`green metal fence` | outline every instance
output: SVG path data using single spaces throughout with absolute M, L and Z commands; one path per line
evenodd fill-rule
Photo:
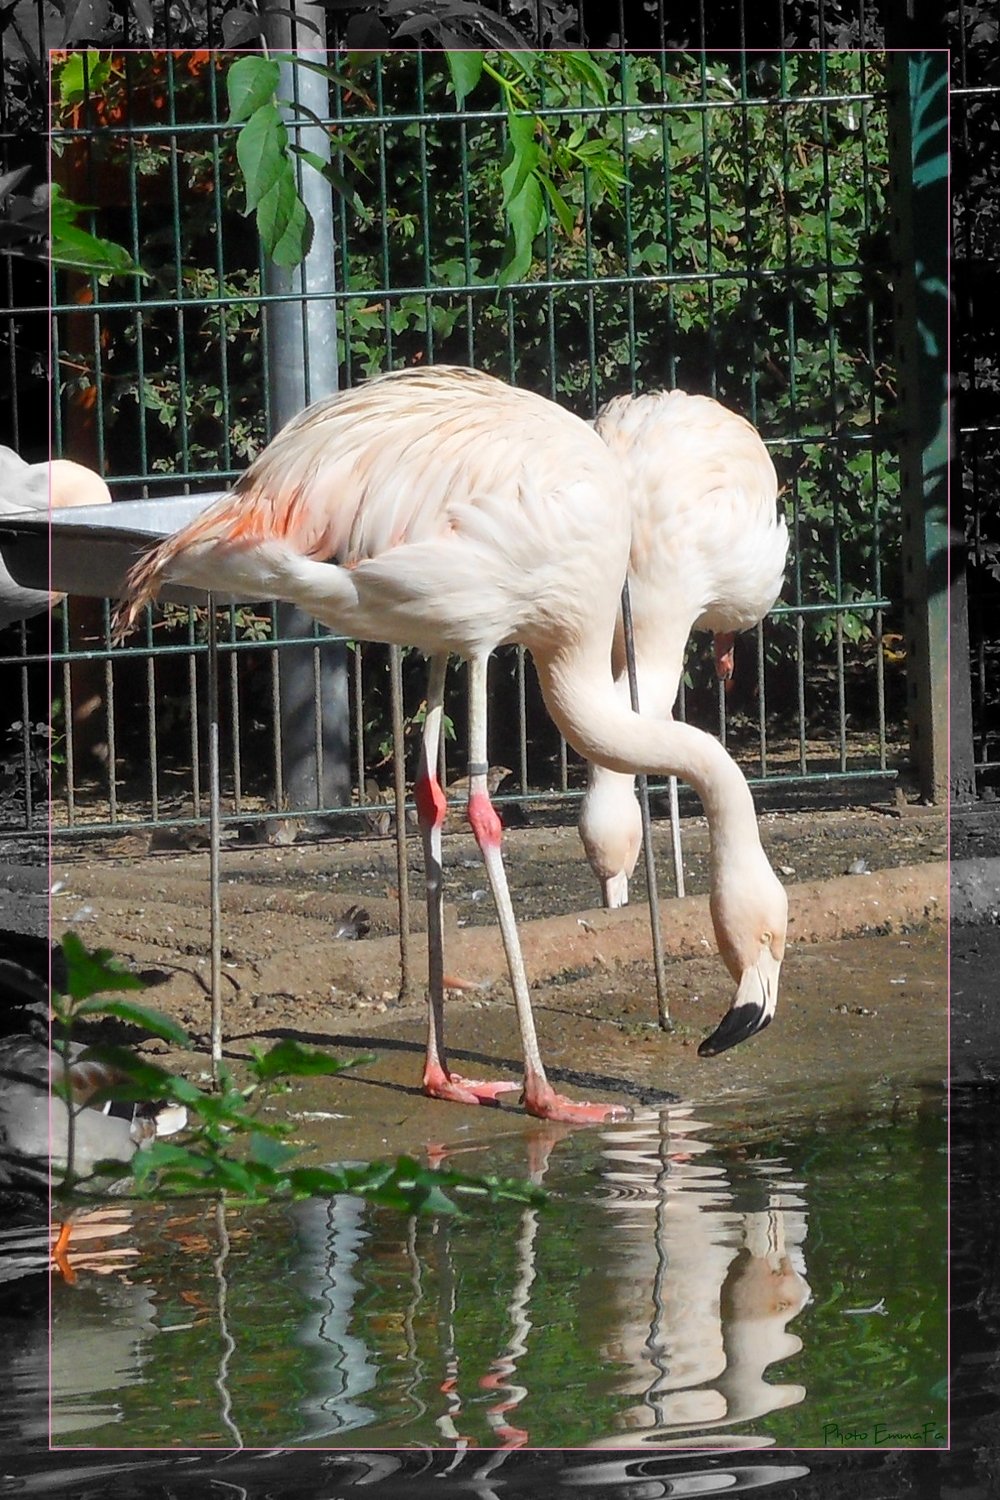
M 498 289 L 507 232 L 500 199 L 508 129 L 502 94 L 485 77 L 458 109 L 441 54 L 386 55 L 355 73 L 336 55 L 324 116 L 338 177 L 322 252 L 333 286 L 319 284 L 316 256 L 278 280 L 262 255 L 235 159 L 238 129 L 227 123 L 226 54 L 127 53 L 58 60 L 53 71 L 54 175 L 69 198 L 91 206 L 79 222 L 126 249 L 146 275 L 111 279 L 61 271 L 52 284 L 57 449 L 101 469 L 118 498 L 222 486 L 270 435 L 283 380 L 303 375 L 306 398 L 322 394 L 307 329 L 293 359 L 273 346 L 276 308 L 333 309 L 340 384 L 406 363 L 470 363 L 550 396 L 588 418 L 614 393 L 675 386 L 714 395 L 756 422 L 778 467 L 793 546 L 780 606 L 740 648 L 735 692 L 717 685 L 704 643 L 693 642 L 678 712 L 721 736 L 757 786 L 791 800 L 854 792 L 895 775 L 907 756 L 896 394 L 887 199 L 889 172 L 886 60 L 877 53 L 686 54 L 599 55 L 610 89 L 602 105 L 552 71 L 541 83 L 542 134 L 565 147 L 593 149 L 594 164 L 559 183 L 565 212 L 535 238 L 530 263 Z M 57 701 L 53 824 L 57 836 L 196 822 L 206 813 L 200 725 L 205 619 L 164 609 L 126 648 L 111 648 L 106 605 L 75 602 L 56 617 L 52 660 Z M 295 809 L 282 756 L 281 662 L 290 645 L 274 610 L 233 614 L 220 630 L 228 729 L 223 781 L 230 821 L 278 819 Z M 494 662 L 494 761 L 512 769 L 500 796 L 571 804 L 582 785 L 582 768 L 548 724 L 522 653 L 511 649 Z M 314 805 L 332 820 L 362 816 L 378 827 L 380 790 L 392 781 L 387 652 L 367 646 L 348 655 L 351 810 L 319 792 Z M 40 631 L 4 656 L 37 696 L 48 677 Z M 408 744 L 419 719 L 423 673 L 404 663 Z M 448 709 L 457 731 L 447 758 L 462 771 L 462 673 L 455 674 Z M 312 629 L 297 638 L 322 686 L 330 647 Z M 622 186 L 610 192 L 599 163 L 619 162 Z M 313 756 L 329 755 L 329 736 L 317 714 Z

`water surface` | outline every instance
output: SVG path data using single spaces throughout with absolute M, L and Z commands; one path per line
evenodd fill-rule
M 338 1448 L 718 1448 L 859 1446 L 941 1446 L 946 1440 L 946 1173 L 944 1096 L 937 1088 L 896 1090 L 875 1090 L 863 1112 L 811 1105 L 769 1128 L 763 1100 L 725 1111 L 675 1109 L 602 1130 L 529 1125 L 523 1135 L 448 1156 L 457 1168 L 533 1176 L 551 1195 L 543 1208 L 485 1204 L 461 1219 L 408 1219 L 346 1197 L 264 1210 L 145 1208 L 81 1245 L 75 1285 L 54 1284 L 52 1311 L 52 1442 L 120 1448 L 323 1446 Z M 30 1379 L 31 1349 L 14 1381 Z

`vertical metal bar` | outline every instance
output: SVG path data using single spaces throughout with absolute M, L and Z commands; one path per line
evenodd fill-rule
M 146 358 L 145 335 L 142 303 L 144 279 L 138 275 L 133 280 L 134 313 L 133 326 L 136 366 L 136 382 L 140 398 L 137 415 L 135 452 L 139 473 L 149 474 L 150 464 L 146 423 L 143 414 L 144 399 L 146 387 Z M 129 207 L 131 250 L 136 265 L 141 264 L 143 238 L 140 226 L 140 194 L 135 190 L 138 179 L 136 135 L 130 130 L 127 136 L 129 195 Z M 138 59 L 126 53 L 124 72 L 127 118 L 132 120 L 133 98 L 133 71 Z
M 65 767 L 66 783 L 67 827 L 72 829 L 76 820 L 75 789 L 75 760 L 74 729 L 71 708 L 71 668 L 68 660 L 64 660 L 61 671 L 63 716 L 65 739 Z M 64 618 L 62 628 L 63 639 L 61 648 L 64 653 L 68 650 L 67 637 L 67 626 Z
M 459 148 L 460 156 L 462 219 L 462 246 L 466 287 L 473 285 L 472 258 L 472 238 L 470 208 L 469 164 L 468 155 L 468 127 L 465 119 L 461 117 L 459 127 Z M 465 295 L 466 355 L 470 367 L 475 365 L 475 303 L 471 292 Z
M 820 104 L 824 243 L 824 276 L 826 288 L 826 348 L 828 381 L 829 439 L 824 448 L 822 463 L 826 478 L 824 487 L 832 502 L 833 552 L 833 577 L 836 606 L 844 602 L 842 538 L 842 508 L 838 477 L 846 471 L 846 455 L 837 444 L 838 411 L 837 406 L 837 340 L 834 313 L 836 302 L 833 268 L 834 250 L 831 204 L 835 200 L 830 168 L 831 143 L 828 105 Z M 847 768 L 846 693 L 843 611 L 838 607 L 835 617 L 835 646 L 839 767 L 843 773 Z M 817 58 L 820 91 L 825 96 L 829 92 L 827 54 L 820 50 Z
M 267 262 L 264 268 L 265 288 L 274 299 L 265 305 L 264 320 L 267 326 L 267 369 L 272 422 L 280 428 L 309 401 L 338 390 L 334 213 L 330 186 L 318 171 L 300 167 L 298 187 L 315 225 L 313 245 L 300 266 L 291 271 Z M 281 651 L 279 678 L 283 799 L 287 809 L 301 810 L 343 805 L 350 801 L 349 719 L 346 647 L 333 641 L 324 644 L 319 718 L 316 713 L 315 648 L 303 643 Z M 324 120 L 330 113 L 329 85 L 324 76 L 290 62 L 280 62 L 279 96 L 302 104 L 312 114 L 300 122 L 295 105 L 282 109 L 290 134 L 301 145 L 327 161 L 330 157 L 330 135 L 310 120 L 312 115 Z M 308 58 L 300 43 L 294 17 L 276 5 L 265 7 L 265 28 L 270 45 Z M 279 637 L 293 641 L 314 633 L 312 618 L 291 604 L 280 603 L 276 612 Z M 294 15 L 317 26 L 322 36 L 325 14 L 321 7 L 296 3 Z M 317 724 L 323 748 L 317 750 Z M 322 779 L 317 775 L 317 762 L 323 765 Z
M 679 790 L 677 777 L 672 775 L 668 780 L 669 817 L 671 832 L 671 844 L 676 896 L 681 900 L 686 895 L 679 813 Z
M 879 390 L 876 378 L 875 312 L 873 295 L 870 291 L 865 298 L 865 347 L 869 374 L 868 395 L 872 434 L 868 441 L 872 518 L 872 591 L 875 598 L 883 599 L 882 564 L 882 506 L 877 435 L 880 423 Z M 875 644 L 879 769 L 887 769 L 887 733 L 884 653 L 883 648 L 884 612 L 880 609 L 873 611 L 872 628 Z M 862 157 L 864 229 L 866 236 L 870 233 L 873 219 L 874 193 L 869 147 L 869 131 L 873 107 L 865 101 L 860 107 L 860 136 Z M 869 59 L 863 51 L 858 59 L 861 93 L 869 92 Z
M 655 865 L 653 853 L 647 777 L 641 773 L 636 779 L 641 816 L 644 863 L 646 878 L 659 1023 L 664 1031 L 673 1031 L 666 989 Z M 627 579 L 623 588 L 621 604 L 631 704 L 634 713 L 639 713 L 639 701 L 635 662 L 633 626 L 628 584 Z M 671 778 L 674 784 L 676 795 L 676 778 Z
M 950 643 L 953 666 L 950 676 L 950 798 L 953 803 L 972 801 L 976 794 L 972 681 L 969 669 L 970 653 L 968 590 L 965 566 L 965 536 L 953 530 L 951 536 L 950 617 Z
M 290 642 L 312 634 L 324 644 L 317 648 L 305 643 L 283 646 L 275 654 L 278 665 L 278 708 L 280 724 L 282 806 L 295 811 L 345 805 L 350 800 L 349 719 L 346 645 L 315 626 L 311 617 L 294 605 L 280 601 L 276 606 L 277 639 Z M 317 683 L 317 658 L 322 650 L 323 666 Z
M 791 277 L 795 259 L 793 248 L 791 168 L 791 146 L 788 124 L 788 112 L 783 109 L 780 116 L 781 164 L 781 207 L 784 248 L 784 269 L 786 280 L 786 323 L 789 420 L 793 445 L 799 457 L 801 436 L 798 398 L 794 288 Z M 794 616 L 799 767 L 800 775 L 807 775 L 805 667 L 805 616 L 800 612 Z M 796 481 L 793 477 L 790 496 L 791 507 L 788 519 L 794 559 L 794 603 L 803 604 L 803 529 L 800 525 L 800 507 Z M 779 86 L 781 97 L 787 97 L 789 92 L 786 57 L 783 49 L 779 63 Z M 785 24 L 782 10 L 782 30 Z
M 237 814 L 242 813 L 242 751 L 240 722 L 239 673 L 237 653 L 233 650 L 229 653 L 230 717 L 230 730 L 232 745 L 233 807 Z M 228 639 L 231 645 L 235 643 L 235 611 L 231 604 L 227 611 Z
M 280 811 L 286 807 L 286 793 L 284 781 L 284 767 L 279 664 L 279 651 L 274 647 L 269 653 L 271 697 L 272 753 L 272 763 L 274 775 L 274 791 L 276 808 Z M 277 621 L 277 605 L 271 604 L 272 638 L 277 640 L 279 636 Z
M 26 658 L 27 654 L 27 638 L 23 620 L 19 622 L 20 654 L 23 659 L 19 674 L 21 689 L 21 734 L 22 764 L 25 793 L 25 829 L 30 831 L 34 818 L 33 792 L 32 787 L 31 720 L 28 670 Z
M 767 743 L 766 666 L 766 652 L 763 620 L 757 623 L 755 631 L 757 650 L 758 710 L 759 764 L 759 774 L 763 779 L 768 775 Z
M 519 764 L 518 770 L 520 790 L 523 794 L 528 792 L 526 683 L 525 676 L 525 648 L 519 644 L 516 649 L 516 668 L 518 715 Z
M 942 801 L 948 794 L 948 526 L 947 522 L 948 342 L 947 254 L 949 219 L 948 174 L 947 53 L 915 52 L 891 54 L 888 61 L 890 178 L 889 193 L 897 275 L 894 279 L 894 312 L 902 435 L 901 494 L 903 513 L 904 622 L 907 639 L 907 691 L 912 755 L 924 798 Z
M 358 799 L 360 803 L 365 801 L 365 757 L 364 734 L 363 689 L 363 671 L 362 646 L 360 642 L 355 642 L 352 650 L 353 668 L 353 702 L 355 749 L 355 771 Z
M 313 663 L 314 717 L 313 727 L 315 756 L 315 772 L 317 785 L 322 787 L 324 783 L 324 759 L 325 749 L 323 727 L 322 660 L 318 645 L 312 652 Z M 348 732 L 349 718 L 345 698 L 343 721 L 345 736 Z M 347 688 L 346 673 L 343 680 L 343 687 Z M 345 743 L 345 764 L 348 747 Z
M 197 660 L 194 650 L 194 633 L 193 616 L 189 610 L 188 631 L 188 638 L 191 651 L 187 658 L 190 720 L 190 748 L 192 767 L 192 796 L 194 817 L 201 817 L 201 782 L 199 736 L 199 716 L 197 674 Z
M 399 921 L 400 973 L 400 999 L 406 998 L 410 993 L 412 979 L 410 965 L 410 912 L 407 851 L 405 744 L 402 681 L 402 652 L 400 647 L 393 645 L 389 647 L 391 718 L 393 745 L 394 792 L 396 823 L 395 832 Z
M 219 678 L 217 624 L 214 597 L 210 595 L 208 601 L 207 708 L 209 799 L 210 956 L 211 1032 L 212 1078 L 218 1087 L 222 1058 L 221 934 L 220 867 L 221 819 L 220 794 L 219 706 Z
M 156 687 L 155 658 L 150 651 L 146 658 L 147 733 L 149 759 L 151 816 L 154 822 L 159 820 L 159 794 L 157 756 Z
M 118 821 L 117 785 L 116 776 L 117 749 L 113 667 L 111 655 L 105 657 L 104 668 L 104 687 L 107 729 L 107 768 L 109 795 L 109 821 L 113 823 Z M 105 600 L 102 608 L 103 630 L 103 644 L 106 650 L 110 645 L 110 616 L 108 604 Z
M 424 53 L 419 50 L 415 54 L 416 64 L 417 108 L 420 119 L 418 130 L 418 152 L 421 205 L 421 249 L 424 286 L 427 290 L 424 297 L 424 320 L 425 356 L 429 365 L 434 363 L 433 323 L 433 295 L 431 290 L 433 278 L 431 241 L 433 214 L 428 155 L 427 130 L 424 120 L 426 112 L 424 69 Z

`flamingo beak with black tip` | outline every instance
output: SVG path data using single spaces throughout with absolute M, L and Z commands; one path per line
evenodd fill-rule
M 771 1022 L 776 1008 L 781 959 L 774 956 L 770 947 L 763 944 L 756 963 L 745 969 L 739 977 L 737 991 L 730 1008 L 715 1031 L 702 1041 L 698 1049 L 699 1056 L 706 1057 L 715 1056 L 763 1030 Z

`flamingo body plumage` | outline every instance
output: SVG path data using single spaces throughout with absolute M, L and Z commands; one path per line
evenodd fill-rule
M 782 587 L 788 547 L 787 525 L 777 510 L 778 481 L 770 455 L 753 425 L 712 398 L 673 390 L 612 398 L 600 411 L 593 426 L 627 471 L 633 524 L 628 570 L 640 712 L 655 718 L 669 718 L 677 695 L 689 635 L 693 629 L 711 631 L 716 639 L 716 662 L 720 677 L 732 674 L 732 638 L 760 621 L 775 603 Z M 633 779 L 591 764 L 579 822 L 581 838 L 607 907 L 624 906 L 641 843 L 641 824 Z M 629 695 L 622 626 L 619 618 L 613 651 L 613 673 L 625 702 Z
M 689 779 L 703 798 L 713 832 L 713 919 L 722 955 L 739 986 L 729 1013 L 702 1048 L 712 1053 L 764 1027 L 773 1015 L 787 916 L 786 896 L 763 854 L 747 782 L 716 740 L 689 726 L 644 720 L 624 706 L 611 679 L 611 646 L 633 530 L 624 471 L 608 445 L 586 423 L 543 398 L 464 367 L 427 367 L 391 373 L 311 406 L 285 426 L 226 496 L 140 560 L 130 576 L 119 628 L 126 631 L 166 579 L 241 598 L 287 599 L 345 635 L 417 646 L 432 658 L 417 796 L 427 875 L 430 1019 L 424 1089 L 436 1097 L 491 1103 L 506 1085 L 462 1079 L 448 1067 L 444 1052 L 440 802 L 436 774 L 447 653 L 463 654 L 470 665 L 469 810 L 492 889 L 509 968 L 525 1058 L 524 1103 L 530 1114 L 568 1121 L 613 1120 L 625 1111 L 581 1103 L 556 1094 L 544 1072 L 487 783 L 486 663 L 496 645 L 519 641 L 533 654 L 545 703 L 561 732 L 586 757 L 622 772 L 676 773 Z

